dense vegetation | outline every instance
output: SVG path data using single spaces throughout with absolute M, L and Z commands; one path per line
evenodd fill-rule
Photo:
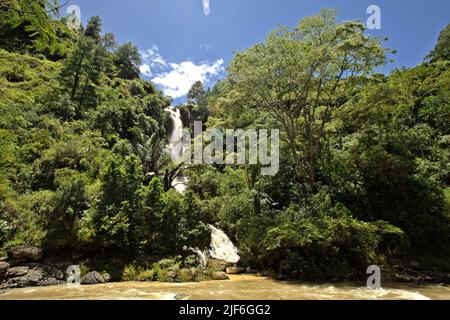
M 6 43 L 0 51 L 0 107 L 1 111 L 0 128 L 1 153 L 0 168 L 0 244 L 3 248 L 24 243 L 42 246 L 50 253 L 71 255 L 75 252 L 94 256 L 123 255 L 128 257 L 147 256 L 174 256 L 184 252 L 184 246 L 203 247 L 208 244 L 209 228 L 202 221 L 197 199 L 190 192 L 182 196 L 174 191 L 165 192 L 158 175 L 168 166 L 164 150 L 165 142 L 172 125 L 169 116 L 164 110 L 172 102 L 151 84 L 139 78 L 140 54 L 132 43 L 117 45 L 112 34 L 102 34 L 100 17 L 93 17 L 82 31 L 66 30 L 70 38 L 61 58 L 56 59 L 50 47 L 40 48 L 28 34 L 30 29 L 20 27 L 33 22 L 26 20 L 18 26 L 2 19 L 1 29 L 14 38 L 25 40 L 13 50 Z M 44 23 L 51 26 L 54 22 L 49 15 L 44 15 L 49 20 Z M 35 10 L 46 10 L 43 5 Z M 23 1 L 25 7 L 29 2 Z
M 449 255 L 450 153 L 449 127 L 450 113 L 449 26 L 442 32 L 436 47 L 425 62 L 415 68 L 396 70 L 388 76 L 374 72 L 375 68 L 384 64 L 393 52 L 382 48 L 381 40 L 365 35 L 363 25 L 356 21 L 335 23 L 335 11 L 323 10 L 319 15 L 304 19 L 295 29 L 281 28 L 271 33 L 264 42 L 236 55 L 229 68 L 229 75 L 209 91 L 196 85 L 190 93 L 191 103 L 183 108 L 184 122 L 192 127 L 192 119 L 208 119 L 209 127 L 242 128 L 280 128 L 282 133 L 280 173 L 274 177 L 262 177 L 255 166 L 224 167 L 220 166 L 197 168 L 191 172 L 191 188 L 202 200 L 204 215 L 217 222 L 233 237 L 254 268 L 272 270 L 294 277 L 327 279 L 360 273 L 370 264 L 387 265 L 396 262 L 403 264 L 416 260 L 426 268 L 449 268 Z
M 208 127 L 233 128 L 280 128 L 282 137 L 280 172 L 274 177 L 261 176 L 258 166 L 199 166 L 182 168 L 190 178 L 190 189 L 183 195 L 169 189 L 164 176 L 180 170 L 167 160 L 164 150 L 172 125 L 169 116 L 164 110 L 172 102 L 151 84 L 139 78 L 140 53 L 132 43 L 117 45 L 112 34 L 102 32 L 100 17 L 92 17 L 85 28 L 73 31 L 51 14 L 56 10 L 48 1 L 12 0 L 0 4 L 0 245 L 3 249 L 24 243 L 42 246 L 50 253 L 93 257 L 160 258 L 186 255 L 185 247 L 205 248 L 210 244 L 208 223 L 219 225 L 235 240 L 247 265 L 299 278 L 329 279 L 364 273 L 367 265 L 401 263 L 424 256 L 431 267 L 437 266 L 436 259 L 449 257 L 450 231 L 450 115 L 449 26 L 443 31 L 436 47 L 425 62 L 415 68 L 394 71 L 389 76 L 375 73 L 374 69 L 384 64 L 390 52 L 382 47 L 380 40 L 366 35 L 363 24 L 356 21 L 336 23 L 334 11 L 324 10 L 319 15 L 304 19 L 295 29 L 281 28 L 271 33 L 264 42 L 236 55 L 229 68 L 229 75 L 209 91 L 196 82 L 189 95 L 189 104 L 181 107 L 185 127 L 192 127 L 194 120 L 203 119 Z M 127 268 L 125 279 L 154 278 L 153 273 Z M 176 264 L 192 267 L 189 261 L 177 260 Z M 30 10 L 39 14 L 18 14 Z

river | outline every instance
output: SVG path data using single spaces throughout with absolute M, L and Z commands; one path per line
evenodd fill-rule
M 0 300 L 94 300 L 173 300 L 177 299 L 194 300 L 324 300 L 443 300 L 450 299 L 450 287 L 440 286 L 388 285 L 384 289 L 372 290 L 353 284 L 314 284 L 279 281 L 267 278 L 250 275 L 235 275 L 228 281 L 212 281 L 192 283 L 124 282 L 90 286 L 82 286 L 78 288 L 69 288 L 65 285 L 58 286 L 15 289 L 0 292 Z

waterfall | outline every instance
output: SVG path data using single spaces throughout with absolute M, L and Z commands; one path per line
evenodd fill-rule
M 211 232 L 211 242 L 209 250 L 202 251 L 198 249 L 192 249 L 198 256 L 202 267 L 205 268 L 209 258 L 224 260 L 229 263 L 237 263 L 240 259 L 237 249 L 227 235 L 222 230 L 218 229 L 211 225 L 210 224 Z M 164 110 L 169 113 L 174 125 L 173 131 L 165 151 L 176 158 L 180 153 L 182 147 L 183 129 L 183 124 L 181 118 L 181 111 L 177 108 L 170 107 Z M 184 193 L 186 191 L 189 180 L 186 176 L 179 176 L 174 181 L 172 185 L 175 190 L 180 193 Z
M 213 226 L 210 226 L 212 232 L 211 235 L 211 247 L 209 251 L 209 254 L 211 258 L 224 260 L 230 263 L 237 263 L 240 259 L 237 249 L 229 238 L 222 230 L 218 229 Z
M 164 110 L 169 113 L 174 125 L 172 134 L 170 138 L 169 143 L 166 148 L 166 152 L 174 158 L 177 158 L 181 151 L 182 146 L 183 130 L 183 125 L 181 117 L 181 111 L 177 108 L 170 107 Z M 186 192 L 188 181 L 188 177 L 180 175 L 173 180 L 172 186 L 177 192 L 182 193 Z

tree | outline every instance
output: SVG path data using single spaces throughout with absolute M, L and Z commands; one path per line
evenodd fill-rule
M 137 48 L 137 47 L 130 42 L 129 42 L 120 46 L 114 54 L 114 63 L 118 71 L 118 77 L 125 79 L 134 79 L 139 78 L 140 75 L 139 66 L 141 62 L 141 57 Z
M 98 16 L 92 16 L 88 22 L 86 29 L 84 33 L 85 36 L 90 38 L 94 40 L 96 44 L 99 44 L 102 39 L 101 35 L 100 35 L 102 28 L 102 22 L 100 17 Z
M 427 59 L 431 61 L 432 62 L 440 61 L 441 60 L 446 61 L 450 60 L 450 24 L 448 24 L 445 29 L 441 32 L 439 37 L 438 42 L 432 52 L 428 55 Z
M 196 81 L 192 86 L 188 93 L 188 98 L 191 103 L 204 107 L 207 105 L 207 93 L 202 82 L 200 81 Z
M 64 51 L 67 45 L 63 39 L 59 38 L 59 33 L 63 32 L 68 34 L 69 30 L 65 24 L 57 20 L 51 18 L 57 15 L 61 7 L 56 0 L 3 0 L 0 4 L 0 33 L 1 35 L 0 46 L 5 47 L 10 50 L 14 48 L 8 47 L 12 43 L 16 50 L 18 45 L 27 48 L 30 41 L 33 48 L 39 51 L 43 51 L 49 49 L 52 54 L 58 51 Z
M 84 105 L 92 106 L 96 104 L 96 97 L 95 86 L 99 85 L 102 74 L 108 69 L 109 65 L 108 52 L 106 48 L 92 38 L 84 35 L 79 35 L 78 39 L 74 48 L 67 58 L 60 76 L 63 84 L 69 92 L 72 101 L 77 101 L 79 106 L 76 116 L 80 117 Z
M 286 143 L 294 164 L 297 177 L 300 182 L 307 182 L 311 190 L 316 187 L 318 166 L 327 132 L 326 127 L 333 118 L 333 113 L 346 103 L 347 99 L 363 78 L 371 72 L 374 67 L 381 65 L 385 62 L 385 51 L 381 46 L 379 41 L 364 34 L 365 27 L 362 23 L 354 21 L 344 22 L 339 24 L 335 22 L 336 11 L 326 9 L 318 15 L 304 19 L 294 30 L 283 27 L 270 34 L 265 42 L 236 55 L 230 66 L 230 80 L 238 91 L 247 99 L 249 104 L 266 112 L 276 119 L 283 130 Z

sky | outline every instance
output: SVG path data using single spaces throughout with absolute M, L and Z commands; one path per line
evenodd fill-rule
M 69 4 L 79 6 L 83 25 L 94 14 L 102 17 L 104 32 L 114 32 L 119 43 L 130 41 L 137 45 L 144 59 L 140 68 L 143 78 L 153 82 L 168 95 L 172 96 L 176 102 L 183 102 L 190 87 L 197 80 L 204 82 L 206 86 L 213 86 L 217 80 L 226 76 L 226 68 L 235 53 L 243 50 L 263 41 L 269 32 L 281 25 L 294 27 L 302 18 L 316 14 L 323 8 L 335 8 L 339 11 L 338 22 L 357 19 L 366 22 L 370 15 L 367 10 L 370 5 L 377 5 L 381 11 L 381 29 L 366 31 L 371 35 L 390 38 L 383 45 L 398 52 L 392 57 L 395 61 L 377 71 L 388 73 L 394 68 L 412 67 L 420 63 L 433 48 L 441 31 L 450 21 L 450 0 L 245 0 L 69 0 Z

